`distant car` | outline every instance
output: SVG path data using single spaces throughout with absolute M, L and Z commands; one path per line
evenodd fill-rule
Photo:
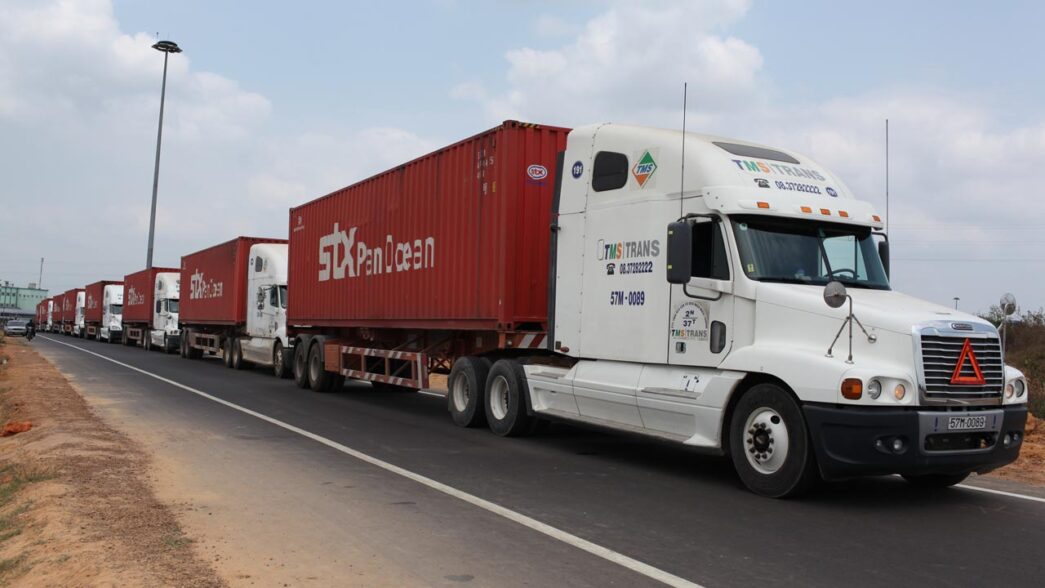
M 13 321 L 8 321 L 4 327 L 4 333 L 8 336 L 25 336 L 27 333 L 27 321 L 19 320 L 11 320 Z

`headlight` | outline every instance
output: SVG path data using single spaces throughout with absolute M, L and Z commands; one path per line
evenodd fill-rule
M 882 386 L 880 381 L 876 379 L 873 379 L 868 382 L 867 389 L 868 396 L 873 399 L 878 399 L 880 395 L 882 390 Z
M 1009 400 L 1014 394 L 1015 390 L 1015 386 L 1013 382 L 1008 382 L 1005 387 L 1005 397 Z
M 1021 380 L 1015 380 L 1015 393 L 1017 397 L 1021 397 L 1025 394 L 1026 388 L 1025 383 Z
M 899 401 L 903 400 L 906 394 L 906 390 L 905 385 L 901 383 L 896 385 L 893 391 L 894 398 Z

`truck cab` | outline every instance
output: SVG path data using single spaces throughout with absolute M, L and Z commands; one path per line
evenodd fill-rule
M 72 327 L 72 335 L 79 337 L 85 337 L 86 333 L 84 316 L 86 297 L 84 291 L 78 291 L 76 297 L 74 320 Z
M 122 320 L 124 297 L 124 285 L 107 285 L 103 287 L 102 308 L 102 321 L 99 330 L 99 338 L 109 342 L 119 341 L 122 335 Z
M 170 353 L 178 349 L 180 343 L 179 312 L 180 284 L 180 273 L 174 272 L 163 272 L 155 274 L 154 287 L 152 322 L 148 342 L 149 346 L 160 348 L 166 353 Z
M 888 280 L 888 247 L 881 217 L 826 168 L 801 154 L 742 141 L 691 133 L 607 124 L 573 129 L 559 167 L 561 174 L 553 236 L 553 303 L 548 334 L 552 350 L 573 360 L 568 367 L 533 362 L 525 367 L 532 413 L 658 436 L 730 456 L 746 486 L 763 495 L 784 496 L 799 492 L 816 478 L 835 479 L 861 475 L 900 474 L 919 485 L 951 485 L 973 472 L 985 472 L 1017 459 L 1026 416 L 1026 383 L 1021 372 L 1005 365 L 997 329 L 981 318 L 897 293 Z
M 250 246 L 247 281 L 247 307 L 245 336 L 239 337 L 242 359 L 254 364 L 272 367 L 280 378 L 288 376 L 290 346 L 287 338 L 286 325 L 288 245 L 279 243 L 261 243 Z

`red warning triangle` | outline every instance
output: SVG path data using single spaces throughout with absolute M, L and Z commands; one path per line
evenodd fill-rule
M 966 338 L 965 342 L 952 375 L 950 382 L 951 384 L 968 385 L 984 385 L 986 381 L 981 370 L 973 350 L 970 339 Z M 962 375 L 963 368 L 967 360 L 972 368 L 973 375 Z

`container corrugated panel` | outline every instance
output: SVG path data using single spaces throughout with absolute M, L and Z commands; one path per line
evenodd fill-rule
M 125 289 L 123 313 L 122 319 L 124 323 L 148 323 L 152 321 L 155 290 L 155 276 L 159 273 L 171 272 L 176 273 L 181 271 L 177 268 L 170 268 L 152 267 L 124 276 Z
M 290 210 L 288 322 L 293 325 L 390 327 L 395 328 L 507 330 L 523 327 L 542 328 L 547 322 L 550 227 L 557 154 L 565 148 L 568 129 L 507 121 L 502 125 Z
M 247 267 L 250 247 L 257 243 L 287 243 L 287 240 L 250 237 L 239 237 L 232 240 L 182 257 L 181 269 L 179 322 L 187 324 L 213 325 L 232 325 L 246 322 L 246 307 Z
M 85 287 L 85 305 L 84 316 L 85 322 L 101 322 L 103 311 L 102 305 L 103 301 L 104 287 L 108 285 L 120 285 L 124 282 L 116 281 L 99 281 Z
M 77 294 L 85 290 L 78 288 L 67 291 L 61 296 L 62 300 L 61 317 L 62 322 L 74 322 L 76 315 L 76 304 Z

